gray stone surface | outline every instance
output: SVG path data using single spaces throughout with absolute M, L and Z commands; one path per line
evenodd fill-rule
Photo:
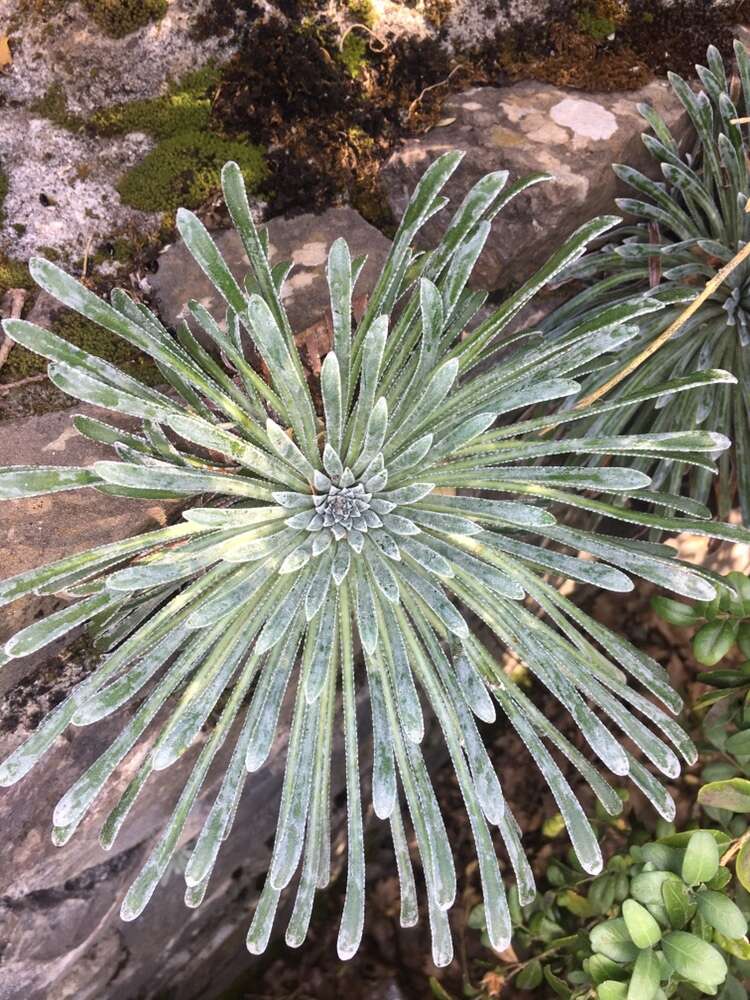
M 656 81 L 633 93 L 583 94 L 539 83 L 521 83 L 505 88 L 477 88 L 446 100 L 444 115 L 456 121 L 405 143 L 390 158 L 381 175 L 392 212 L 400 217 L 418 177 L 437 156 L 451 149 L 465 150 L 466 156 L 444 190 L 454 206 L 474 182 L 489 171 L 508 169 L 511 182 L 538 170 L 553 175 L 553 180 L 536 185 L 513 200 L 498 216 L 474 276 L 477 284 L 494 290 L 526 279 L 577 226 L 598 213 L 613 212 L 617 182 L 610 163 L 623 162 L 649 170 L 649 158 L 639 138 L 646 125 L 636 108 L 643 100 L 658 109 L 672 126 L 683 127 L 679 106 L 665 81 Z M 450 207 L 431 219 L 421 232 L 426 245 L 437 239 L 447 223 Z
M 390 246 L 388 239 L 349 207 L 331 208 L 320 214 L 307 214 L 272 219 L 268 225 L 271 264 L 291 260 L 294 266 L 281 294 L 294 331 L 305 330 L 321 319 L 329 309 L 328 287 L 325 275 L 327 257 L 330 246 L 338 236 L 346 237 L 352 257 L 367 254 L 368 259 L 355 290 L 355 297 L 368 293 L 372 288 Z M 188 252 L 183 242 L 179 240 L 161 255 L 157 272 L 149 278 L 155 305 L 163 322 L 173 327 L 186 315 L 186 302 L 194 297 L 219 318 L 223 317 L 223 302 L 210 282 Z M 213 237 L 236 277 L 241 281 L 248 270 L 249 264 L 237 233 L 230 229 L 214 232 Z
M 139 211 L 122 203 L 115 185 L 124 171 L 143 158 L 153 145 L 153 140 L 140 132 L 103 141 L 79 132 L 70 132 L 25 109 L 3 107 L 3 124 L 0 130 L 0 162 L 9 182 L 0 232 L 0 250 L 16 259 L 26 259 L 44 246 L 60 253 L 66 258 L 79 258 L 113 231 L 157 231 L 159 214 Z
M 217 37 L 204 38 L 198 44 L 193 34 L 198 19 L 211 5 L 211 0 L 170 0 L 163 18 L 121 38 L 108 37 L 79 4 L 71 2 L 53 5 L 30 4 L 23 0 L 4 0 L 0 9 L 4 31 L 10 35 L 12 63 L 0 77 L 0 95 L 17 104 L 27 105 L 42 98 L 52 86 L 64 93 L 71 113 L 86 114 L 100 107 L 156 94 L 168 80 L 179 77 L 213 59 L 229 58 L 237 46 L 235 40 Z

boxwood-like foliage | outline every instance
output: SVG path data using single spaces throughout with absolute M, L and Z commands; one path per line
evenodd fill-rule
M 613 168 L 619 179 L 633 189 L 634 197 L 618 198 L 618 205 L 631 220 L 611 233 L 603 247 L 589 253 L 567 270 L 566 278 L 585 281 L 585 288 L 545 321 L 544 328 L 552 332 L 580 322 L 583 314 L 642 295 L 663 302 L 663 310 L 638 319 L 639 334 L 617 356 L 615 364 L 593 372 L 584 380 L 587 391 L 595 390 L 663 333 L 717 272 L 737 254 L 750 238 L 750 217 L 748 210 L 748 126 L 735 120 L 750 113 L 750 60 L 744 46 L 737 41 L 735 47 L 738 74 L 731 79 L 716 48 L 708 48 L 707 66 L 696 67 L 703 89 L 696 91 L 677 74 L 669 74 L 672 88 L 687 117 L 692 132 L 680 142 L 654 108 L 641 104 L 640 110 L 650 130 L 641 137 L 664 179 L 657 182 L 630 166 L 617 164 Z M 691 495 L 705 504 L 715 481 L 718 516 L 725 519 L 733 503 L 739 502 L 745 524 L 750 522 L 750 264 L 746 259 L 717 288 L 674 337 L 667 341 L 607 398 L 615 399 L 672 377 L 714 365 L 735 373 L 739 386 L 712 385 L 696 393 L 681 395 L 666 394 L 639 405 L 606 413 L 587 424 L 592 433 L 658 432 L 687 427 L 701 427 L 730 436 L 734 446 L 720 457 L 717 481 L 707 469 L 635 456 L 632 465 L 652 474 L 655 485 L 677 493 L 686 474 Z
M 146 744 L 145 757 L 101 831 L 109 848 L 145 785 L 199 742 L 194 764 L 170 819 L 122 904 L 125 920 L 141 913 L 170 863 L 217 751 L 229 740 L 232 754 L 185 871 L 187 905 L 197 906 L 206 891 L 222 840 L 228 837 L 246 779 L 268 759 L 286 693 L 293 704 L 277 833 L 264 887 L 248 935 L 248 948 L 260 953 L 268 941 L 281 892 L 301 872 L 286 941 L 298 946 L 306 935 L 315 893 L 330 881 L 332 754 L 337 734 L 343 732 L 348 823 L 347 889 L 337 948 L 344 959 L 355 953 L 363 931 L 365 880 L 360 757 L 368 757 L 374 814 L 389 824 L 401 883 L 401 922 L 417 921 L 417 898 L 406 829 L 411 828 L 421 855 L 435 963 L 448 964 L 453 954 L 447 914 L 457 892 L 449 839 L 421 750 L 426 706 L 444 735 L 474 835 L 492 945 L 507 947 L 512 926 L 490 828 L 499 829 L 525 902 L 535 893 L 520 834 L 476 726 L 502 714 L 517 731 L 552 791 L 584 870 L 598 873 L 603 862 L 597 838 L 554 755 L 566 758 L 610 814 L 620 811 L 619 795 L 575 744 L 564 737 L 502 668 L 501 648 L 508 647 L 570 712 L 592 754 L 619 780 L 627 774 L 665 818 L 675 813 L 669 794 L 622 736 L 668 779 L 695 758 L 695 748 L 671 716 L 681 705 L 661 665 L 595 621 L 552 585 L 550 574 L 626 593 L 633 573 L 689 598 L 710 600 L 723 582 L 710 571 L 682 566 L 669 546 L 568 527 L 552 510 L 591 512 L 639 525 L 747 540 L 743 529 L 711 523 L 702 505 L 653 491 L 647 475 L 618 463 L 618 456 L 657 455 L 706 467 L 727 439 L 703 430 L 636 436 L 567 436 L 559 440 L 546 431 L 583 418 L 581 412 L 526 419 L 509 415 L 580 391 L 574 375 L 632 341 L 636 317 L 656 307 L 647 300 L 604 308 L 551 341 L 529 330 L 499 339 L 534 294 L 619 220 L 605 216 L 583 225 L 510 300 L 479 322 L 473 319 L 487 297 L 467 284 L 495 216 L 514 195 L 544 178 L 539 174 L 508 187 L 505 171 L 487 175 L 464 197 L 438 246 L 426 254 L 412 249 L 420 226 L 447 203 L 440 192 L 461 158 L 449 152 L 431 165 L 416 188 L 360 323 L 352 323 L 352 295 L 364 260 L 352 260 L 343 238 L 332 244 L 328 264 L 334 342 L 320 373 L 320 405 L 316 406 L 281 299 L 289 264 L 269 265 L 266 236 L 252 221 L 240 169 L 231 162 L 222 171 L 225 199 L 252 266 L 241 288 L 198 217 L 181 210 L 177 223 L 186 244 L 227 305 L 222 326 L 195 300 L 187 308 L 218 354 L 207 353 L 184 323 L 174 337 L 149 310 L 118 289 L 108 305 L 47 260 L 31 262 L 40 287 L 153 357 L 172 391 L 150 387 L 27 321 L 7 321 L 4 328 L 13 339 L 48 358 L 50 380 L 72 396 L 140 420 L 139 431 L 80 415 L 72 419 L 80 433 L 113 447 L 113 459 L 82 467 L 0 469 L 0 497 L 10 500 L 80 487 L 123 497 L 182 499 L 177 523 L 60 560 L 0 583 L 3 603 L 30 593 L 67 595 L 75 601 L 19 632 L 6 645 L 0 661 L 25 656 L 87 622 L 104 659 L 0 766 L 0 784 L 15 783 L 40 761 L 67 727 L 89 725 L 132 703 L 117 739 L 65 794 L 54 811 L 54 843 L 67 842 L 133 747 Z M 597 415 L 670 393 L 732 381 L 725 371 L 689 374 L 592 409 Z M 264 363 L 263 375 L 246 360 L 243 338 L 249 335 Z M 649 506 L 684 509 L 688 517 L 654 515 Z M 590 454 L 611 456 L 608 467 L 588 467 Z M 369 722 L 358 713 L 359 695 L 369 696 Z M 372 755 L 363 753 L 363 723 L 372 734 Z M 568 454 L 582 456 L 576 467 L 554 462 Z

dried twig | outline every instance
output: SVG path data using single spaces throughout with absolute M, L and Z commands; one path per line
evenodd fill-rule
M 93 236 L 90 235 L 85 245 L 82 266 L 82 278 L 87 277 L 88 266 L 90 253 L 93 245 Z
M 7 290 L 0 305 L 0 312 L 4 318 L 11 318 L 16 319 L 20 318 L 22 310 L 28 294 L 25 289 L 17 288 Z M 0 347 L 0 368 L 1 370 L 9 355 L 14 343 L 14 341 L 6 334 L 4 339 Z
M 33 376 L 29 376 L 19 380 L 9 383 L 0 384 L 0 395 L 6 395 L 12 390 L 34 383 L 42 382 L 47 379 L 47 373 L 41 373 Z
M 344 42 L 349 33 L 356 29 L 360 29 L 365 32 L 375 41 L 379 44 L 380 48 L 375 48 L 370 41 L 370 49 L 375 52 L 384 52 L 388 47 L 387 42 L 370 29 L 367 25 L 358 22 L 348 26 L 342 34 L 339 43 L 339 50 L 343 51 Z
M 446 78 L 424 88 L 409 106 L 406 115 L 409 119 L 417 106 L 428 92 L 438 87 L 440 87 L 448 83 L 453 75 L 460 69 L 465 67 L 461 64 L 457 64 L 450 72 Z

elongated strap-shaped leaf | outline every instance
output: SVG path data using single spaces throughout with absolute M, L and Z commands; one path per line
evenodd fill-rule
M 163 770 L 170 766 L 190 747 L 236 671 L 260 623 L 249 621 L 250 616 L 244 609 L 228 626 L 208 654 L 177 705 L 153 748 L 153 770 Z M 256 656 L 248 659 L 244 669 L 249 684 L 255 669 L 253 665 L 258 660 Z
M 61 363 L 70 368 L 79 368 L 100 380 L 130 395 L 135 395 L 168 411 L 175 408 L 175 403 L 162 393 L 151 387 L 147 386 L 100 358 L 90 354 L 66 340 L 28 321 L 10 319 L 3 321 L 3 329 L 13 341 L 42 356 L 53 362 Z
M 123 486 L 157 486 L 174 495 L 216 492 L 237 496 L 266 500 L 272 500 L 272 491 L 257 480 L 230 475 L 215 474 L 182 468 L 151 468 L 134 465 L 130 463 L 102 461 L 95 463 L 93 469 L 95 474 L 108 483 Z
M 341 649 L 342 683 L 346 769 L 347 811 L 347 842 L 348 848 L 346 893 L 337 943 L 337 953 L 341 959 L 348 959 L 357 952 L 362 935 L 364 924 L 364 896 L 365 868 L 359 772 L 353 649 L 351 634 L 351 617 L 349 607 L 349 584 L 341 590 L 339 629 Z
M 500 698 L 500 702 L 511 723 L 527 746 L 535 762 L 542 772 L 558 805 L 569 832 L 573 846 L 581 866 L 590 874 L 599 874 L 603 864 L 601 852 L 596 836 L 578 801 L 550 755 L 520 712 L 515 702 L 509 698 Z
M 184 627 L 178 627 L 153 646 L 122 675 L 114 681 L 101 688 L 85 701 L 78 705 L 73 721 L 74 725 L 88 725 L 110 715 L 133 697 L 176 652 L 184 646 L 184 659 L 194 664 L 195 658 L 203 655 L 215 636 L 208 633 L 200 642 L 192 643 L 188 642 L 189 630 Z
M 321 368 L 320 384 L 329 443 L 336 452 L 340 452 L 342 445 L 346 401 L 342 381 L 341 366 L 336 353 L 330 352 L 326 357 Z
M 218 722 L 200 754 L 171 818 L 162 836 L 126 895 L 121 908 L 121 918 L 127 921 L 135 919 L 144 909 L 163 875 L 176 848 L 181 834 L 193 805 L 207 774 L 210 764 L 221 745 L 234 719 L 251 680 L 254 665 L 251 661 L 244 669 L 242 677 L 235 686 Z
M 312 772 L 309 766 L 313 748 L 320 702 L 308 703 L 304 696 L 304 678 L 299 682 L 293 721 L 289 739 L 287 758 L 277 830 L 268 877 L 277 888 L 284 888 L 292 878 L 299 862 L 302 850 L 312 787 Z
M 327 278 L 329 287 L 333 330 L 333 350 L 338 361 L 341 381 L 340 395 L 347 407 L 351 391 L 350 379 L 351 347 L 352 275 L 350 251 L 344 238 L 339 238 L 331 245 L 327 265 Z M 340 443 L 332 445 L 338 450 Z
M 214 450 L 234 459 L 257 475 L 298 490 L 305 490 L 306 483 L 281 462 L 255 446 L 230 433 L 217 428 L 198 418 L 179 415 L 174 415 L 168 419 L 169 426 L 183 438 L 210 450 Z
M 293 624 L 283 644 L 277 645 L 268 658 L 261 677 L 254 693 L 248 717 L 250 731 L 245 758 L 245 765 L 248 771 L 256 771 L 262 766 L 270 752 L 277 726 L 283 699 L 294 665 L 295 658 L 302 630 L 301 624 L 297 618 Z
M 390 731 L 383 690 L 383 679 L 378 666 L 372 662 L 367 663 L 373 738 L 373 770 L 372 785 L 373 807 L 376 814 L 381 820 L 390 817 L 397 806 L 397 791 L 395 767 Z
M 101 482 L 101 477 L 92 469 L 68 467 L 13 466 L 0 469 L 0 500 L 20 499 L 86 487 Z
M 222 168 L 222 188 L 228 209 L 242 241 L 245 250 L 251 262 L 254 276 L 261 294 L 272 310 L 291 347 L 292 335 L 285 312 L 281 305 L 279 293 L 268 263 L 267 249 L 254 223 L 248 202 L 242 171 L 236 163 L 230 161 Z
M 119 595 L 113 595 L 105 592 L 80 601 L 49 615 L 40 621 L 35 622 L 16 633 L 4 646 L 5 655 L 16 658 L 26 656 L 39 650 L 92 618 L 97 614 L 118 604 L 123 598 Z
M 139 708 L 137 712 L 106 751 L 88 769 L 63 796 L 55 808 L 53 823 L 59 827 L 76 827 L 88 812 L 109 778 L 153 720 L 169 696 L 192 670 L 207 646 L 205 642 L 194 645 L 189 654 L 181 656 L 157 687 Z
M 316 700 L 321 695 L 335 656 L 336 646 L 336 631 L 338 615 L 337 591 L 329 591 L 326 600 L 319 614 L 308 629 L 308 636 L 303 671 L 306 676 L 306 698 L 311 702 Z
M 424 735 L 424 719 L 398 617 L 387 602 L 378 601 L 378 616 L 381 626 L 388 638 L 388 645 L 384 650 L 384 658 L 388 668 L 391 681 L 397 701 L 400 724 L 406 737 L 410 742 L 419 743 Z
M 469 816 L 476 845 L 487 916 L 487 932 L 493 947 L 499 949 L 508 946 L 511 936 L 511 921 L 504 889 L 494 848 L 484 818 L 481 814 L 477 792 L 460 749 L 458 728 L 450 715 L 450 709 L 428 669 L 420 671 L 420 676 L 443 727 Z M 435 659 L 440 657 L 440 651 L 434 637 L 424 628 L 421 633 Z M 502 816 L 502 800 L 497 818 Z M 414 658 L 418 663 L 423 659 L 418 656 Z
M 412 927 L 418 922 L 418 911 L 416 887 L 400 810 L 397 803 L 389 818 L 392 839 L 397 866 L 401 899 L 400 906 L 400 923 L 402 927 Z

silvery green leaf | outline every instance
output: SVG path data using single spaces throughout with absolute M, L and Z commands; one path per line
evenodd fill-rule
M 327 674 L 336 658 L 335 626 L 338 613 L 337 591 L 329 591 L 319 614 L 309 627 L 305 655 L 306 659 L 303 663 L 303 672 L 306 671 L 305 694 L 309 703 L 319 699 L 327 679 Z M 307 647 L 311 644 L 311 653 L 308 660 Z
M 340 457 L 334 448 L 328 443 L 325 444 L 323 455 L 323 464 L 326 471 L 333 480 L 337 480 L 343 473 L 343 466 Z
M 266 431 L 270 444 L 280 457 L 299 472 L 307 483 L 313 477 L 315 470 L 308 460 L 287 434 L 273 420 L 269 419 L 266 422 Z
M 343 431 L 344 405 L 339 363 L 336 354 L 332 352 L 326 356 L 321 369 L 320 383 L 329 442 L 336 451 L 340 451 L 342 445 Z
M 22 629 L 6 642 L 4 649 L 5 655 L 16 658 L 29 655 L 44 647 L 123 599 L 121 595 L 114 595 L 105 592 L 80 601 L 62 609 L 54 612 L 42 620 L 34 622 Z
M 333 349 L 338 360 L 337 365 L 341 373 L 341 379 L 338 391 L 340 398 L 349 399 L 349 374 L 351 355 L 351 326 L 352 292 L 353 282 L 350 252 L 346 242 L 343 238 L 338 238 L 331 246 L 328 257 L 327 276 L 329 286 L 332 318 L 334 334 Z M 328 426 L 336 426 L 329 419 Z M 339 448 L 338 442 L 334 447 Z
M 332 574 L 334 582 L 337 587 L 341 585 L 347 574 L 351 563 L 351 558 L 348 545 L 344 544 L 338 544 L 335 549 L 335 553 L 332 566 Z
M 337 942 L 337 952 L 340 958 L 345 960 L 353 956 L 358 949 L 364 926 L 365 900 L 365 860 L 359 772 L 356 704 L 353 653 L 350 626 L 351 619 L 348 607 L 349 591 L 348 585 L 342 593 L 341 638 L 342 688 L 346 766 L 347 818 L 347 839 L 348 845 L 346 893 Z
M 98 483 L 102 478 L 92 469 L 67 467 L 11 466 L 0 469 L 0 500 L 20 499 L 42 495 L 49 493 L 76 489 Z
M 357 562 L 355 566 L 356 592 L 356 623 L 362 645 L 365 652 L 371 655 L 375 652 L 377 645 L 379 628 L 375 602 L 370 584 L 365 570 Z
M 390 460 L 388 466 L 390 474 L 395 477 L 395 475 L 420 464 L 422 460 L 429 451 L 433 442 L 433 435 L 429 433 L 421 437 L 394 458 Z

